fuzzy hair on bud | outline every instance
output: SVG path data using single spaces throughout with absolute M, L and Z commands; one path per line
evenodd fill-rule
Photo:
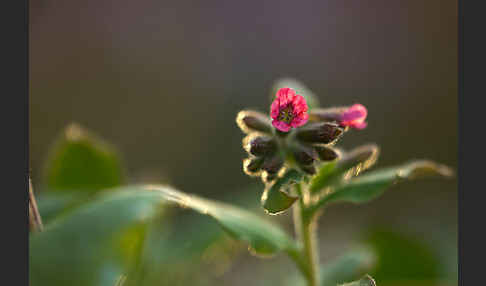
M 259 174 L 259 170 L 260 171 L 264 161 L 264 158 L 262 157 L 256 157 L 254 158 L 248 158 L 243 161 L 243 168 L 245 173 L 251 176 L 255 176 Z
M 256 111 L 245 110 L 239 112 L 236 119 L 237 124 L 242 131 L 247 134 L 254 132 L 260 132 L 268 134 L 272 134 L 273 127 L 270 118 L 264 114 Z
M 368 144 L 356 148 L 346 153 L 342 156 L 342 160 L 338 161 L 338 168 L 345 170 L 350 169 L 345 177 L 349 178 L 357 175 L 361 172 L 369 168 L 377 161 L 379 154 L 379 147 L 375 144 Z

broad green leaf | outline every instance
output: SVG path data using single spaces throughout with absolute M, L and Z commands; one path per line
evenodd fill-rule
M 294 89 L 296 93 L 302 95 L 305 99 L 309 109 L 315 108 L 319 107 L 319 101 L 317 96 L 306 86 L 301 82 L 295 79 L 291 78 L 282 78 L 277 80 L 272 87 L 270 97 L 270 102 L 273 102 L 277 92 L 281 88 L 288 87 Z
M 278 227 L 254 214 L 234 206 L 227 204 L 208 200 L 160 186 L 145 186 L 144 189 L 154 191 L 160 194 L 166 200 L 183 208 L 189 208 L 211 217 L 217 221 L 223 229 L 236 239 L 248 243 L 250 248 L 255 254 L 264 255 L 270 255 L 280 251 L 294 251 L 296 247 L 292 239 L 283 231 Z
M 59 191 L 77 191 L 93 193 L 102 189 L 109 188 L 120 185 L 123 181 L 123 171 L 120 160 L 116 151 L 109 145 L 75 124 L 71 124 L 66 128 L 61 137 L 56 143 L 50 151 L 45 171 L 46 173 L 46 185 L 48 190 Z
M 321 199 L 318 204 L 320 207 L 326 203 L 337 202 L 365 203 L 379 196 L 389 187 L 395 183 L 403 180 L 436 175 L 448 177 L 452 175 L 452 171 L 446 166 L 429 161 L 423 160 L 419 161 L 415 161 L 396 167 L 392 167 L 368 173 L 359 177 L 345 181 L 335 186 L 335 190 Z
M 65 213 L 69 210 L 72 210 L 74 206 L 78 205 L 86 200 L 86 196 L 82 196 L 82 194 L 75 192 L 45 192 L 40 194 L 37 198 L 38 208 L 44 224 L 48 224 L 56 218 L 61 215 Z
M 371 276 L 367 275 L 366 275 L 359 280 L 352 282 L 338 285 L 341 286 L 375 286 L 377 285 L 375 281 Z
M 236 257 L 247 250 L 245 246 L 227 235 L 217 222 L 197 213 L 177 208 L 167 208 L 164 217 L 156 219 L 150 226 L 145 243 L 141 273 L 133 285 L 141 286 L 164 285 L 197 285 L 202 286 L 213 285 L 216 279 L 231 269 Z M 257 183 L 249 186 L 232 190 L 221 197 L 222 201 L 237 205 L 250 211 L 261 211 L 261 204 L 256 198 L 261 192 L 261 185 Z
M 346 152 L 340 156 L 339 160 L 330 162 L 324 162 L 320 167 L 316 175 L 311 180 L 309 188 L 310 192 L 313 193 L 320 191 L 326 187 L 336 183 L 344 178 L 349 178 L 357 175 L 361 172 L 371 167 L 377 160 L 379 153 L 379 149 L 377 145 L 373 144 L 368 144 L 356 148 L 348 152 Z
M 301 180 L 302 174 L 296 170 L 292 169 L 286 172 L 280 177 L 276 179 L 274 183 L 267 185 L 261 199 L 264 209 L 271 214 L 278 214 L 292 206 L 292 204 L 299 198 L 290 195 L 283 189 L 293 182 L 297 182 Z
M 159 218 L 151 224 L 145 243 L 141 273 L 133 285 L 141 286 L 162 285 L 212 285 L 216 277 L 228 271 L 234 261 L 235 256 L 246 250 L 244 246 L 228 236 L 216 222 L 194 212 L 189 214 L 185 211 L 173 208 L 174 212 L 168 217 Z
M 212 217 L 225 231 L 238 240 L 247 242 L 255 254 L 268 255 L 281 251 L 295 252 L 296 247 L 293 241 L 277 226 L 247 211 L 227 204 L 211 201 L 182 193 L 164 186 L 130 186 L 116 189 L 101 195 L 98 200 L 80 207 L 46 226 L 45 231 L 32 236 L 30 240 L 30 272 L 32 285 L 114 285 L 114 281 L 122 275 L 130 272 L 134 266 L 133 262 L 138 260 L 147 222 L 159 215 L 160 205 L 170 204 L 195 210 L 200 213 Z
M 114 285 L 116 280 L 123 274 L 130 272 L 139 255 L 145 232 L 146 221 L 158 214 L 164 201 L 160 199 L 160 195 L 154 192 L 118 192 L 102 196 L 97 200 L 79 207 L 68 215 L 61 217 L 45 227 L 44 231 L 30 236 L 29 262 L 30 280 L 32 286 L 39 285 Z
M 357 279 L 372 268 L 376 262 L 376 258 L 371 248 L 363 248 L 358 248 L 342 255 L 333 261 L 322 266 L 321 267 L 321 286 L 334 286 L 340 283 Z

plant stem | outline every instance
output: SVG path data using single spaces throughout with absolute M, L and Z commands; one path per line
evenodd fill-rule
M 32 230 L 37 231 L 41 231 L 43 230 L 43 226 L 40 214 L 38 210 L 36 200 L 34 195 L 31 180 L 29 177 L 29 223 Z
M 296 184 L 296 189 L 299 194 L 299 203 L 294 205 L 294 225 L 297 237 L 301 245 L 301 255 L 304 260 L 304 265 L 306 266 L 306 270 L 304 274 L 307 280 L 309 286 L 317 286 L 319 279 L 318 256 L 318 250 L 316 240 L 315 225 L 312 220 L 307 214 L 306 210 L 305 195 L 300 185 Z

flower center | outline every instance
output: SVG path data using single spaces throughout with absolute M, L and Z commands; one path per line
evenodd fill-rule
M 292 107 L 290 105 L 280 110 L 280 112 L 278 118 L 279 121 L 282 121 L 288 124 L 291 122 L 294 116 Z

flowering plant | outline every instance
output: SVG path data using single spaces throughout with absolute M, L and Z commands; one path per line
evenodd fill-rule
M 367 144 L 348 151 L 337 146 L 340 139 L 352 129 L 361 130 L 367 127 L 367 108 L 360 104 L 340 107 L 320 108 L 316 97 L 305 87 L 294 81 L 285 80 L 278 83 L 272 96 L 269 114 L 248 110 L 237 113 L 236 122 L 244 133 L 243 146 L 249 156 L 242 161 L 245 174 L 260 178 L 266 187 L 262 190 L 261 205 L 267 214 L 278 215 L 292 208 L 296 235 L 295 239 L 277 225 L 243 208 L 190 195 L 165 185 L 123 185 L 124 173 L 112 148 L 75 124 L 70 126 L 50 154 L 46 170 L 46 187 L 55 199 L 40 199 L 38 210 L 31 186 L 29 191 L 32 234 L 30 238 L 30 285 L 142 285 L 152 260 L 146 258 L 152 251 L 145 251 L 144 243 L 160 243 L 162 237 L 151 237 L 147 231 L 150 222 L 159 217 L 169 205 L 194 210 L 213 219 L 233 238 L 249 245 L 250 252 L 266 258 L 279 252 L 284 253 L 293 261 L 309 286 L 324 285 L 368 286 L 376 285 L 374 279 L 364 273 L 353 272 L 353 276 L 337 276 L 330 267 L 320 268 L 316 232 L 318 219 L 325 208 L 338 203 L 366 203 L 378 197 L 393 184 L 409 179 L 433 175 L 448 176 L 453 174 L 448 167 L 428 160 L 418 160 L 374 171 L 367 171 L 378 161 L 379 147 L 375 144 Z M 169 256 L 171 248 L 164 248 L 169 261 L 175 260 L 179 255 Z M 47 223 L 43 229 L 41 214 Z

